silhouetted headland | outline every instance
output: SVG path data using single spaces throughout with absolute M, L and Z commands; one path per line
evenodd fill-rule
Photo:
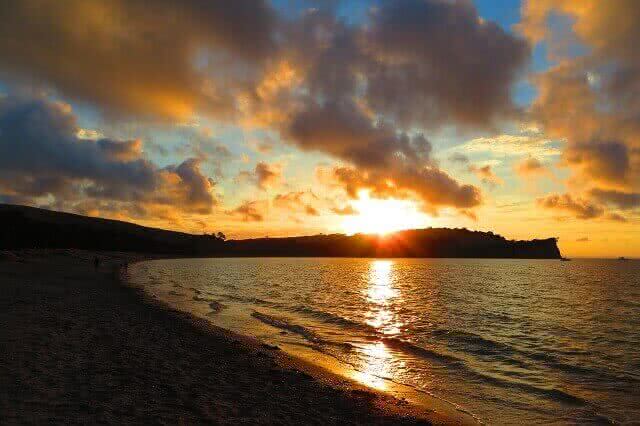
M 0 249 L 36 248 L 70 248 L 92 250 L 138 252 L 183 255 L 187 256 L 264 257 L 436 257 L 471 258 L 518 258 L 561 259 L 561 255 L 555 238 L 520 241 L 508 240 L 498 234 L 460 229 L 435 228 L 401 231 L 385 236 L 358 234 L 351 236 L 340 234 L 277 238 L 264 238 L 240 240 L 225 240 L 223 234 L 197 235 L 146 227 L 121 221 L 103 219 L 22 206 L 0 205 Z

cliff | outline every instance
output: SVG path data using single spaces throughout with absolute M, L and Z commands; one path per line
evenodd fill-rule
M 480 232 L 463 229 L 431 228 L 427 229 L 402 231 L 385 236 L 359 234 L 350 236 L 340 234 L 282 238 L 269 238 L 226 241 L 227 254 L 234 256 L 256 256 L 337 257 L 424 257 L 453 258 L 543 258 L 559 259 L 561 255 L 555 238 L 526 241 L 512 241 L 490 232 Z

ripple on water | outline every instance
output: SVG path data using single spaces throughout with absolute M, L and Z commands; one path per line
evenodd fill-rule
M 640 262 L 626 261 L 623 269 L 613 261 L 577 260 L 569 264 L 553 261 L 446 259 L 186 259 L 143 263 L 129 267 L 129 279 L 169 295 L 168 303 L 191 302 L 195 308 L 207 303 L 214 322 L 223 308 L 230 328 L 242 323 L 244 333 L 251 321 L 273 328 L 273 340 L 284 339 L 324 351 L 358 369 L 364 378 L 383 376 L 429 392 L 457 404 L 490 423 L 591 423 L 622 422 L 640 418 L 640 355 L 637 350 L 640 339 L 640 290 L 637 286 Z

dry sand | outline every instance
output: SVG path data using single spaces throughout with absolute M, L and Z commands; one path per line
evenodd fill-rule
M 448 421 L 383 394 L 372 392 L 322 370 L 316 369 L 251 339 L 238 336 L 183 313 L 172 311 L 118 282 L 117 265 L 150 257 L 114 253 L 100 254 L 101 268 L 95 272 L 93 264 L 94 253 L 69 250 L 32 251 L 0 252 L 0 424 L 46 423 L 82 423 L 283 424 L 424 424 L 426 419 L 438 423 Z

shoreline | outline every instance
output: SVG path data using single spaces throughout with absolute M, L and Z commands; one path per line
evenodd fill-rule
M 239 421 L 258 423 L 288 423 L 303 422 L 361 424 L 463 424 L 459 420 L 366 387 L 248 336 L 239 335 L 188 313 L 178 311 L 128 284 L 121 277 L 120 264 L 176 257 L 125 253 L 106 253 L 75 250 L 18 250 L 0 253 L 0 273 L 7 278 L 0 301 L 5 328 L 0 334 L 0 344 L 7 349 L 0 357 L 0 410 L 8 423 L 29 421 L 134 422 L 153 420 L 162 422 L 235 423 Z M 91 264 L 94 256 L 101 256 L 101 270 L 95 271 Z
M 176 313 L 180 316 L 186 316 L 189 320 L 213 329 L 213 332 L 223 333 L 234 337 L 257 349 L 277 349 L 271 352 L 277 362 L 284 368 L 298 369 L 329 386 L 371 393 L 381 398 L 380 402 L 395 409 L 400 406 L 401 411 L 436 424 L 446 424 L 475 425 L 483 423 L 472 414 L 450 401 L 440 398 L 411 386 L 397 382 L 387 378 L 381 378 L 377 380 L 386 384 L 385 389 L 368 385 L 358 378 L 365 374 L 353 366 L 342 362 L 334 357 L 312 349 L 302 349 L 299 345 L 285 344 L 269 339 L 263 340 L 241 331 L 234 331 L 230 323 L 223 321 L 216 321 L 209 315 L 188 311 L 179 307 L 175 307 L 169 302 L 147 292 L 141 287 L 135 286 L 120 275 L 121 283 L 142 296 L 145 303 L 155 304 L 172 313 Z M 154 260 L 170 260 L 178 258 L 142 259 L 133 263 L 142 263 Z

